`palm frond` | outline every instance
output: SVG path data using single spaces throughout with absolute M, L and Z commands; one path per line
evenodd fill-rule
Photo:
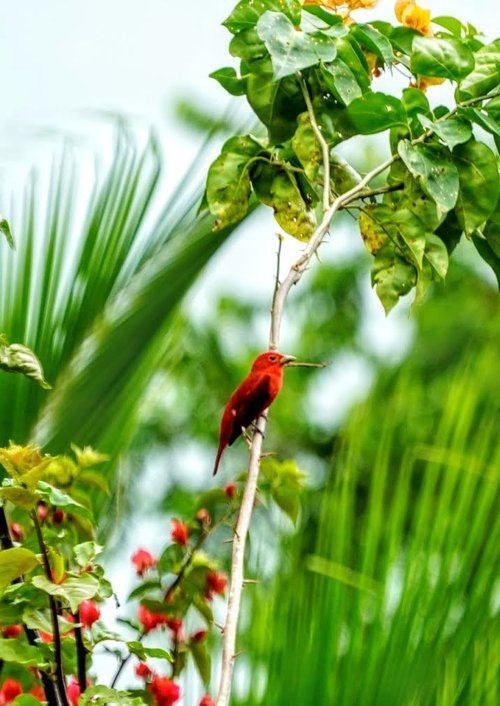
M 490 346 L 451 377 L 439 417 L 430 427 L 414 417 L 416 410 L 425 410 L 430 389 L 403 372 L 381 415 L 380 398 L 361 405 L 351 420 L 331 474 L 331 483 L 323 492 L 318 520 L 307 523 L 290 548 L 292 564 L 288 572 L 282 569 L 272 588 L 256 593 L 252 605 L 252 626 L 244 636 L 249 655 L 238 672 L 251 686 L 238 703 L 278 706 L 285 704 L 348 706 L 470 706 L 496 703 L 499 691 L 491 655 L 498 644 L 498 616 L 495 612 L 500 540 L 498 470 L 500 463 L 497 428 L 498 402 L 491 394 L 492 370 L 498 375 L 497 351 Z M 403 427 L 405 439 L 414 437 L 402 450 L 400 442 Z

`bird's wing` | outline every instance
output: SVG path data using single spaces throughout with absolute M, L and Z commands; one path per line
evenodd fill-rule
M 270 375 L 261 374 L 257 376 L 250 376 L 246 378 L 231 398 L 228 411 L 233 416 L 233 423 L 231 433 L 228 440 L 228 445 L 231 445 L 241 433 L 242 427 L 248 427 L 272 402 L 274 398 L 272 379 Z

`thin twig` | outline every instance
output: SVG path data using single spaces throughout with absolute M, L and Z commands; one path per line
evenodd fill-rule
M 182 581 L 187 570 L 193 561 L 195 554 L 205 541 L 209 534 L 204 527 L 202 527 L 198 538 L 181 567 L 176 577 L 167 589 L 165 593 L 164 601 L 168 603 L 173 593 Z
M 128 652 L 121 660 L 110 684 L 110 688 L 114 688 L 122 672 L 126 665 L 132 657 L 132 652 Z M 138 637 L 138 641 L 142 642 L 147 633 L 141 632 Z
M 56 671 L 56 679 L 58 694 L 63 706 L 69 706 L 62 662 L 62 650 L 61 637 L 59 628 L 57 603 L 54 596 L 48 595 L 54 643 L 54 655 Z M 41 554 L 45 573 L 47 580 L 52 581 L 51 569 L 47 550 L 38 518 L 35 509 L 31 513 L 31 518 L 33 522 Z
M 306 104 L 307 110 L 313 131 L 321 149 L 323 166 L 323 211 L 326 212 L 330 204 L 330 160 L 329 147 L 325 139 L 317 122 L 314 110 L 307 86 L 302 75 L 298 72 L 298 80 Z
M 78 678 L 81 694 L 85 691 L 87 686 L 86 667 L 86 649 L 83 640 L 82 625 L 77 625 L 74 629 L 76 647 L 77 651 Z M 79 608 L 74 615 L 75 620 L 77 624 L 81 624 Z

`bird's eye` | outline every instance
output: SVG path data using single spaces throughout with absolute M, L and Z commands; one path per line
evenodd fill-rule
M 277 356 L 276 355 L 273 355 L 269 356 L 270 363 L 271 362 L 275 362 L 277 360 Z

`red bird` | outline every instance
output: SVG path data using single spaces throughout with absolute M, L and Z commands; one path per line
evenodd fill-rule
M 254 421 L 272 404 L 282 387 L 284 366 L 296 359 L 291 356 L 272 351 L 260 354 L 255 360 L 249 374 L 230 397 L 223 414 L 220 427 L 219 445 L 214 467 L 213 476 L 217 473 L 218 468 L 222 454 L 226 446 L 231 446 L 242 432 L 242 428 L 246 428 Z

